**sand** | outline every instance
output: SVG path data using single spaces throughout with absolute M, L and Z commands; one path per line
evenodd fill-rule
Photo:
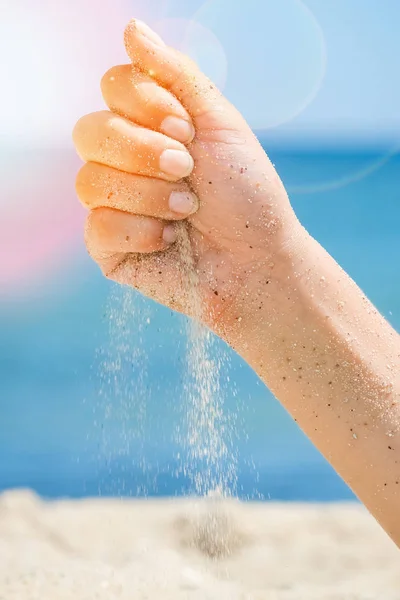
M 180 499 L 143 500 L 93 499 L 70 501 L 44 502 L 29 491 L 9 491 L 0 496 L 0 600 L 113 600 L 170 600 L 295 600 L 400 600 L 400 553 L 364 509 L 357 505 L 309 505 L 195 501 Z

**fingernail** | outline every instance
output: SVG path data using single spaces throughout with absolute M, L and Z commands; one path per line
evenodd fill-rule
M 176 178 L 182 178 L 187 176 L 192 172 L 194 165 L 193 159 L 189 153 L 184 151 L 172 149 L 168 149 L 163 151 L 160 157 L 160 169 L 169 176 Z
M 147 38 L 155 44 L 161 46 L 165 46 L 165 44 L 161 37 L 142 21 L 135 19 L 135 25 L 140 34 Z
M 172 192 L 169 198 L 169 207 L 171 211 L 181 214 L 185 214 L 188 215 L 193 213 L 197 210 L 198 204 L 197 199 L 192 193 L 188 192 L 180 192 L 176 191 Z
M 164 119 L 161 125 L 161 131 L 165 134 L 172 138 L 177 140 L 183 143 L 187 143 L 192 141 L 195 135 L 195 130 L 193 124 L 185 120 L 178 117 L 173 116 L 169 116 Z
M 167 224 L 169 225 L 166 225 L 163 231 L 163 239 L 167 244 L 171 244 L 175 242 L 177 238 L 177 231 L 176 227 L 172 224 Z

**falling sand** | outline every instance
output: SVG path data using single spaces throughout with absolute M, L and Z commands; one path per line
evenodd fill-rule
M 184 470 L 191 480 L 193 493 L 199 496 L 208 495 L 212 498 L 231 496 L 236 490 L 236 459 L 232 444 L 234 433 L 234 425 L 225 413 L 223 391 L 221 387 L 221 369 L 228 356 L 222 351 L 217 351 L 213 334 L 201 323 L 204 309 L 199 288 L 199 280 L 196 268 L 194 255 L 189 233 L 189 226 L 181 222 L 179 229 L 178 244 L 182 271 L 186 284 L 187 301 L 191 312 L 192 318 L 187 321 L 187 371 L 185 375 L 184 394 L 184 417 L 185 424 L 180 442 L 185 446 L 187 459 Z
M 180 440 L 185 452 L 186 460 L 183 470 L 191 482 L 193 494 L 198 497 L 206 497 L 207 501 L 197 505 L 197 510 L 192 511 L 190 515 L 195 544 L 210 556 L 223 556 L 230 554 L 234 527 L 230 516 L 226 511 L 223 499 L 232 496 L 236 491 L 236 456 L 232 446 L 234 434 L 234 425 L 224 412 L 224 402 L 220 379 L 222 365 L 227 356 L 222 352 L 216 352 L 213 334 L 201 323 L 203 316 L 203 305 L 199 287 L 199 279 L 196 267 L 194 253 L 190 238 L 189 227 L 186 223 L 180 223 L 177 242 L 179 250 L 182 273 L 186 283 L 187 300 L 192 317 L 187 323 L 187 370 L 184 387 L 184 427 L 178 430 L 184 432 Z
M 193 497 L 206 497 L 208 502 L 198 503 L 198 510 L 192 511 L 191 516 L 199 545 L 211 555 L 220 556 L 229 553 L 232 525 L 221 500 L 236 495 L 236 454 L 233 443 L 236 435 L 236 414 L 224 410 L 224 390 L 221 384 L 221 376 L 229 359 L 227 352 L 216 345 L 215 336 L 201 323 L 204 308 L 199 289 L 199 282 L 188 224 L 181 222 L 178 226 L 178 239 L 176 245 L 186 302 L 193 318 L 186 320 L 186 360 L 179 413 L 176 426 L 175 441 L 180 449 L 178 473 L 183 474 L 188 482 L 189 494 Z M 149 396 L 145 386 L 148 357 L 143 349 L 143 338 L 150 315 L 149 305 L 127 287 L 112 293 L 107 312 L 109 324 L 109 345 L 101 353 L 100 368 L 97 373 L 100 385 L 94 435 L 101 440 L 100 459 L 113 457 L 113 464 L 134 454 L 135 469 L 141 469 L 145 482 L 147 466 L 143 445 L 147 407 Z M 100 494 L 125 495 L 128 491 L 122 476 L 116 481 L 112 475 L 100 483 Z M 141 488 L 129 491 L 142 496 L 147 492 L 145 484 Z M 150 432 L 154 429 L 150 422 Z

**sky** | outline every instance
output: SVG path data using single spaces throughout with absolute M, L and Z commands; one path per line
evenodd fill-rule
M 400 134 L 400 81 L 397 74 L 400 54 L 400 2 L 396 0 L 187 0 L 71 0 L 67 3 L 53 0 L 4 0 L 0 24 L 0 47 L 4 92 L 0 98 L 1 130 L 8 143 L 69 145 L 71 128 L 80 115 L 103 107 L 99 90 L 99 79 L 112 64 L 126 61 L 122 45 L 122 26 L 133 16 L 141 17 L 154 26 L 169 42 L 179 46 L 192 55 L 244 114 L 253 128 L 266 130 L 275 139 L 302 141 L 316 138 L 323 141 L 367 140 L 373 143 L 389 138 L 397 140 Z

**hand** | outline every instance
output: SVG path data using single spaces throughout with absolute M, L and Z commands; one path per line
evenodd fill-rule
M 114 67 L 102 79 L 102 93 L 110 110 L 84 116 L 75 126 L 74 139 L 78 153 L 86 163 L 77 177 L 78 197 L 90 211 L 86 234 L 87 248 L 106 276 L 118 282 L 134 286 L 147 295 L 177 310 L 192 314 L 179 244 L 174 243 L 179 232 L 178 222 L 185 220 L 198 275 L 204 321 L 217 331 L 228 314 L 232 317 L 239 288 L 253 295 L 251 274 L 262 273 L 263 278 L 282 261 L 283 250 L 301 231 L 281 182 L 267 156 L 243 118 L 188 58 L 164 44 L 155 33 L 140 21 L 132 21 L 125 30 L 125 46 L 132 64 Z

